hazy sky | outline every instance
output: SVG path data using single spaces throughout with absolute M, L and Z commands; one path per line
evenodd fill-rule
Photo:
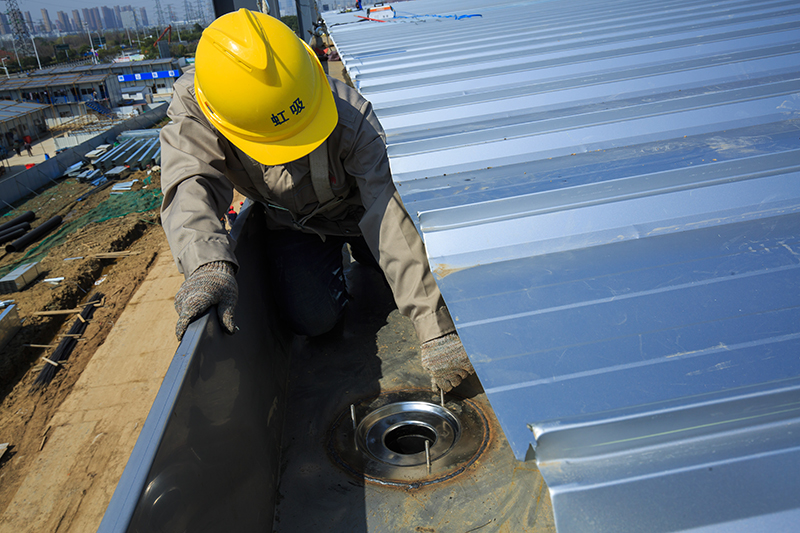
M 86 8 L 107 6 L 112 8 L 116 5 L 123 6 L 129 5 L 135 8 L 144 7 L 151 22 L 156 20 L 155 0 L 21 0 L 16 1 L 22 13 L 29 11 L 33 20 L 38 21 L 42 19 L 41 11 L 42 7 L 48 11 L 51 21 L 56 20 L 58 11 L 63 11 L 71 17 L 72 10 Z M 160 0 L 162 11 L 167 11 L 167 5 L 171 4 L 176 15 L 180 18 L 184 15 L 185 0 Z M 286 9 L 284 4 L 294 4 L 294 0 L 280 0 L 282 14 Z M 202 0 L 207 6 L 207 14 L 211 14 L 211 0 Z M 188 0 L 192 8 L 196 8 L 199 0 Z M 0 0 L 0 8 L 5 12 L 6 5 L 4 0 Z

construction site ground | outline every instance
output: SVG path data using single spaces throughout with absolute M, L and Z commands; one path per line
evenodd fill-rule
M 23 325 L 0 354 L 0 444 L 9 443 L 0 460 L 0 533 L 47 532 L 96 532 L 178 344 L 173 331 L 177 317 L 172 302 L 183 278 L 175 266 L 159 222 L 157 208 L 82 226 L 40 260 L 40 276 L 22 291 L 0 295 L 0 300 L 14 299 Z M 110 187 L 79 201 L 93 186 L 66 177 L 14 204 L 15 209 L 1 211 L 15 216 L 29 210 L 37 213 L 34 227 L 51 216 L 62 215 L 65 223 L 95 209 L 110 196 Z M 79 342 L 47 386 L 33 387 L 53 348 L 32 347 L 28 345 L 56 346 L 78 315 L 36 316 L 37 311 L 77 309 L 95 292 L 103 293 L 103 305 L 96 308 Z M 33 145 L 33 155 L 12 156 L 5 163 L 7 177 L 54 154 L 52 140 L 46 139 Z M 138 179 L 132 191 L 145 187 L 160 188 L 159 172 L 138 171 L 124 179 Z M 0 269 L 18 263 L 22 254 L 0 252 Z M 332 63 L 331 76 L 346 79 L 340 62 Z M 100 259 L 92 256 L 112 252 L 131 252 L 112 259 Z M 56 276 L 65 278 L 56 284 L 42 281 Z M 12 217 L 1 217 L 1 224 Z
M 95 531 L 129 455 L 137 435 L 177 345 L 173 331 L 175 316 L 171 300 L 182 279 L 173 265 L 155 209 L 87 225 L 74 232 L 39 261 L 40 276 L 22 291 L 2 295 L 1 299 L 14 299 L 23 326 L 3 349 L 0 364 L 3 397 L 0 406 L 0 442 L 10 445 L 0 460 L 0 532 L 47 531 Z M 110 187 L 79 201 L 93 187 L 68 177 L 40 191 L 15 208 L 14 214 L 34 210 L 38 223 L 58 214 L 68 221 L 96 209 L 110 196 Z M 103 295 L 103 305 L 95 309 L 79 342 L 48 385 L 33 387 L 48 358 L 78 315 L 36 316 L 36 312 L 75 309 L 96 291 Z M 143 187 L 145 176 L 151 177 L 149 187 L 159 187 L 158 173 L 139 172 L 129 178 L 139 180 L 134 189 Z M 17 263 L 24 252 L 0 254 L 0 268 Z M 118 259 L 100 259 L 92 256 L 110 252 L 124 252 Z M 64 277 L 56 284 L 42 280 Z

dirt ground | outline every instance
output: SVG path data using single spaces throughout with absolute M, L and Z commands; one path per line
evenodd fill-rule
M 158 222 L 158 209 L 149 210 L 79 227 L 38 262 L 42 273 L 33 283 L 21 291 L 0 295 L 3 300 L 14 299 L 23 326 L 3 349 L 0 364 L 0 443 L 10 443 L 0 461 L 0 516 L 4 513 L 24 478 L 35 455 L 41 448 L 53 414 L 69 393 L 98 346 L 102 344 L 135 290 L 145 277 L 165 239 Z M 35 211 L 34 227 L 55 215 L 62 215 L 65 224 L 101 207 L 111 194 L 111 186 L 77 201 L 94 187 L 70 177 L 39 192 L 0 220 L 4 222 L 25 211 Z M 47 363 L 41 360 L 54 352 L 55 348 L 36 348 L 27 345 L 57 345 L 76 319 L 78 315 L 34 316 L 39 311 L 76 308 L 96 291 L 104 296 L 104 304 L 95 310 L 81 339 L 49 384 L 33 389 L 36 378 Z M 138 179 L 132 191 L 147 187 L 160 192 L 159 172 L 139 172 L 127 176 L 124 181 Z M 0 273 L 19 262 L 24 252 L 0 254 Z M 128 251 L 134 254 L 116 259 L 94 259 L 93 254 Z M 64 277 L 57 285 L 41 281 L 52 277 Z

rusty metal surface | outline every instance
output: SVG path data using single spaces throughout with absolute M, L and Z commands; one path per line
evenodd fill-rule
M 378 410 L 399 402 L 422 402 L 437 409 L 439 405 L 439 395 L 424 389 L 402 389 L 386 391 L 376 397 L 371 397 L 355 403 L 339 415 L 329 431 L 327 449 L 333 462 L 345 470 L 365 481 L 379 485 L 415 490 L 427 486 L 454 481 L 477 462 L 489 445 L 492 434 L 489 430 L 488 418 L 478 404 L 456 394 L 447 394 L 443 407 L 450 416 L 454 416 L 458 421 L 458 436 L 449 448 L 437 454 L 435 446 L 430 448 L 431 468 L 429 473 L 421 448 L 416 456 L 396 456 L 397 462 L 391 463 L 377 459 L 368 450 L 364 434 L 357 431 L 352 420 L 353 414 L 361 429 Z M 407 465 L 398 467 L 399 462 Z M 449 442 L 442 438 L 442 444 Z
M 325 450 L 328 433 L 334 421 L 354 403 L 387 390 L 410 387 L 424 389 L 430 381 L 420 365 L 416 336 L 409 321 L 397 313 L 388 290 L 373 272 L 355 263 L 348 274 L 349 287 L 354 296 L 341 337 L 313 340 L 295 339 L 281 465 L 281 477 L 274 529 L 275 533 L 293 533 L 301 531 L 364 533 L 390 532 L 463 533 L 470 531 L 485 531 L 514 533 L 555 532 L 555 527 L 547 489 L 535 464 L 516 460 L 477 380 L 469 379 L 457 392 L 478 405 L 486 416 L 490 437 L 485 451 L 464 471 L 450 480 L 410 490 L 374 483 L 337 465 Z

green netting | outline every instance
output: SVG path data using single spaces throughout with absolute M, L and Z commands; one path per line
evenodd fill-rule
M 89 224 L 103 222 L 115 218 L 119 218 L 131 213 L 140 213 L 156 209 L 160 206 L 162 198 L 161 191 L 144 189 L 136 191 L 128 191 L 121 194 L 112 195 L 86 214 L 78 218 L 69 220 L 65 222 L 41 240 L 31 244 L 22 256 L 12 265 L 0 268 L 0 278 L 21 264 L 40 261 L 46 256 L 52 248 L 61 244 L 73 233 Z

